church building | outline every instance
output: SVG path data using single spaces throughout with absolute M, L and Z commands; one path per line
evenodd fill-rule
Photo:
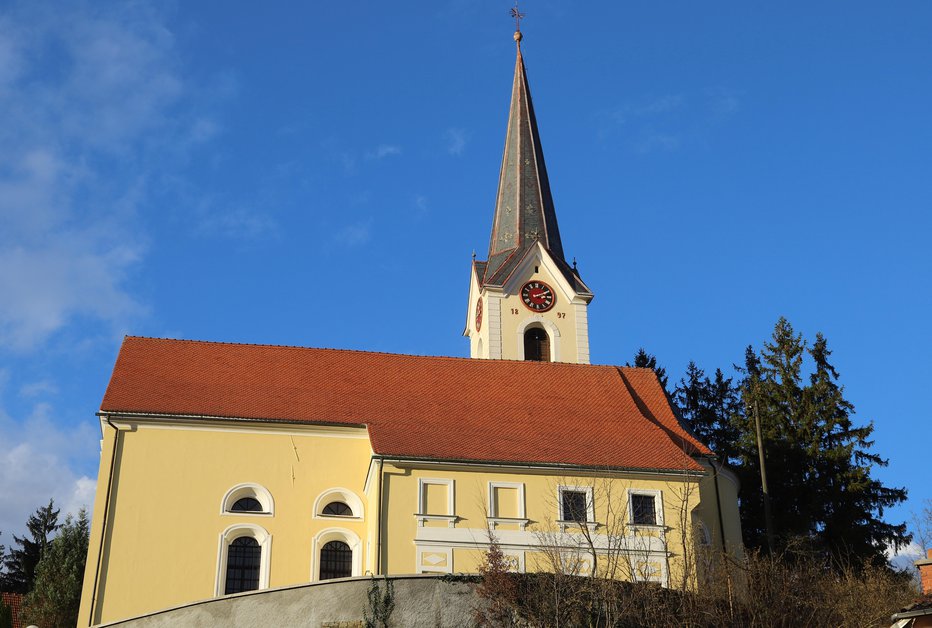
M 465 329 L 471 358 L 429 357 L 345 350 L 125 337 L 98 414 L 102 432 L 101 457 L 79 626 L 110 622 L 196 601 L 245 592 L 348 577 L 427 573 L 476 573 L 491 542 L 498 544 L 516 571 L 552 571 L 695 586 L 705 549 L 742 553 L 736 480 L 679 421 L 653 370 L 589 364 L 588 308 L 594 294 L 564 254 L 518 34 L 510 111 L 487 260 L 473 260 L 468 287 Z

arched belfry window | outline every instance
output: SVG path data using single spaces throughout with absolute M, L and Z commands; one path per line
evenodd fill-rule
M 353 553 L 350 547 L 347 543 L 340 541 L 330 541 L 321 548 L 320 555 L 320 580 L 351 577 L 353 569 Z
M 549 336 L 543 328 L 537 327 L 531 327 L 524 332 L 524 352 L 525 360 L 536 361 L 550 361 L 551 357 L 550 342 Z
M 224 594 L 230 594 L 259 589 L 260 570 L 262 550 L 257 540 L 250 536 L 243 536 L 231 541 L 227 551 L 227 557 L 225 587 Z

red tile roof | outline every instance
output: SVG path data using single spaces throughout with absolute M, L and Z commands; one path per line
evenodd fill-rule
M 372 448 L 379 455 L 430 459 L 579 465 L 583 466 L 670 470 L 702 468 L 688 455 L 712 453 L 680 427 L 652 370 L 638 368 L 401 355 L 355 351 L 126 337 L 101 406 L 101 412 L 240 418 L 368 426 Z
M 0 593 L 0 597 L 5 605 L 11 608 L 12 612 L 12 628 L 23 628 L 22 609 L 25 594 L 4 592 Z

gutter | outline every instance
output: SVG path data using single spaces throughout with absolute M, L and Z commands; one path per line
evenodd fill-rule
M 431 458 L 412 456 L 385 456 L 380 458 L 391 463 L 430 465 L 436 466 L 452 464 L 466 466 L 471 466 L 528 469 L 546 470 L 561 469 L 589 472 L 610 472 L 640 475 L 658 475 L 682 477 L 684 471 L 695 477 L 707 476 L 708 472 L 703 468 L 699 470 L 683 469 L 669 469 L 598 466 L 558 463 L 539 463 L 485 460 Z

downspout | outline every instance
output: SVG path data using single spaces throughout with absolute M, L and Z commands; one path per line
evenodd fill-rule
M 384 459 L 380 457 L 379 462 L 378 495 L 377 522 L 376 575 L 382 575 L 382 525 L 383 503 L 383 482 L 384 476 L 383 471 Z
M 106 416 L 105 421 L 114 431 L 114 436 L 113 445 L 110 462 L 110 469 L 101 527 L 101 535 L 100 546 L 98 550 L 97 562 L 90 604 L 90 614 L 88 626 L 93 625 L 97 601 L 99 580 L 102 562 L 102 556 L 107 535 L 108 516 L 110 508 L 110 504 L 111 490 L 116 467 L 116 454 L 121 431 L 112 423 L 109 416 Z
M 723 518 L 721 502 L 719 490 L 719 469 L 714 460 L 710 459 L 713 469 L 713 477 L 715 493 L 716 497 L 717 515 L 719 527 L 722 550 L 724 553 L 726 550 L 726 540 L 725 536 Z

